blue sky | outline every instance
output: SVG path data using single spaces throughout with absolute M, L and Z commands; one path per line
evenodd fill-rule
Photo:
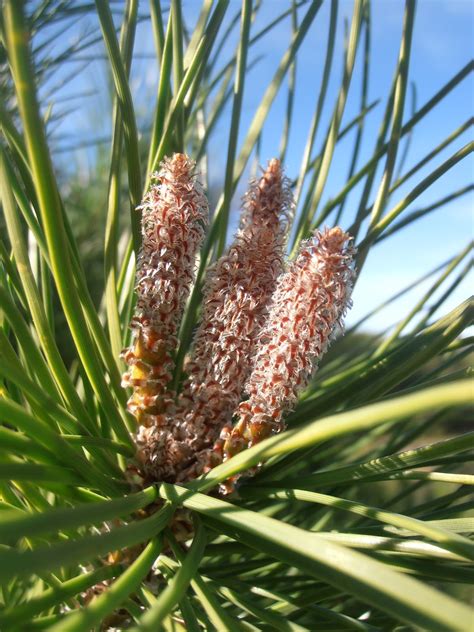
M 347 320 L 349 324 L 432 268 L 459 252 L 473 236 L 473 216 L 474 198 L 472 192 L 439 209 L 375 248 L 369 257 L 354 292 L 354 306 Z M 416 87 L 417 109 L 421 106 L 473 57 L 474 27 L 474 3 L 470 0 L 419 0 L 416 14 L 409 77 Z M 381 102 L 367 117 L 358 165 L 362 166 L 372 153 L 399 51 L 404 5 L 400 0 L 378 0 L 372 3 L 372 53 L 369 84 L 369 102 L 381 97 Z M 298 60 L 294 118 L 285 168 L 288 175 L 293 178 L 297 173 L 318 94 L 324 60 L 330 5 L 325 1 L 300 51 Z M 416 126 L 404 170 L 408 170 L 451 133 L 472 116 L 474 102 L 473 75 L 466 79 L 433 111 Z M 256 46 L 251 55 L 264 55 L 248 76 L 241 123 L 242 131 L 247 128 L 259 103 L 264 90 L 288 44 L 291 34 L 291 23 L 286 19 Z M 97 88 L 100 94 L 84 100 L 84 106 L 65 120 L 60 131 L 86 138 L 95 135 L 98 129 L 106 132 L 101 114 L 108 115 L 109 104 L 102 88 L 106 79 L 100 61 L 88 67 L 73 86 L 76 91 L 87 86 Z M 342 72 L 344 18 L 351 19 L 353 4 L 351 0 L 340 0 L 338 26 L 332 77 L 314 150 L 319 153 L 336 99 Z M 408 211 L 427 205 L 473 182 L 474 163 L 471 154 L 434 184 Z M 145 115 L 156 85 L 158 70 L 153 59 L 140 59 L 134 64 L 132 85 L 138 113 Z M 286 102 L 286 83 L 273 104 L 262 139 L 261 156 L 264 162 L 278 153 Z M 322 202 L 337 194 L 346 180 L 355 132 L 348 135 L 337 147 Z M 394 193 L 389 208 L 402 199 L 424 176 L 472 139 L 472 126 Z M 381 331 L 401 318 L 433 280 L 432 279 L 372 319 L 367 326 L 373 331 Z M 214 184 L 221 187 L 230 116 L 224 116 L 223 122 L 214 134 L 211 145 L 211 177 Z M 342 126 L 358 113 L 360 97 L 362 51 L 360 47 Z M 251 31 L 255 33 L 291 4 L 286 0 L 263 0 L 262 7 Z M 143 24 L 137 32 L 136 52 L 144 55 L 155 52 L 150 28 Z M 446 311 L 465 299 L 472 285 L 472 274 L 442 308 Z M 196 0 L 184 0 L 183 15 L 191 26 L 202 4 Z M 360 195 L 360 188 L 356 188 L 346 207 L 342 225 L 349 226 Z M 74 159 L 88 174 L 90 169 L 89 154 L 76 152 Z M 236 40 L 230 37 L 222 58 L 232 51 Z M 236 0 L 231 0 L 229 15 L 233 15 L 241 4 Z M 410 117 L 411 97 L 409 93 L 404 120 Z M 379 173 L 372 193 L 374 197 L 380 177 Z M 300 21 L 306 7 L 299 10 Z M 77 32 L 72 31 L 70 37 L 77 37 Z M 239 212 L 236 204 L 234 220 Z

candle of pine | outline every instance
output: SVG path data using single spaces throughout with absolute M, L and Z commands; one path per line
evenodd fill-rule
M 337 226 L 315 234 L 314 238 L 302 243 L 298 256 L 279 279 L 270 305 L 269 314 L 259 340 L 251 374 L 244 388 L 249 400 L 241 402 L 236 411 L 237 422 L 234 427 L 227 425 L 221 433 L 221 441 L 217 443 L 216 450 L 221 452 L 224 460 L 284 428 L 284 415 L 295 406 L 299 394 L 308 384 L 321 358 L 327 349 L 334 332 L 349 305 L 353 276 L 352 262 L 354 250 L 350 245 L 350 236 Z
M 177 334 L 186 301 L 194 278 L 195 258 L 204 237 L 209 212 L 207 199 L 194 173 L 195 163 L 183 154 L 175 154 L 163 161 L 154 177 L 156 183 L 151 186 L 142 203 L 142 247 L 137 260 L 136 286 L 137 304 L 131 324 L 132 332 L 132 343 L 122 356 L 129 368 L 123 377 L 123 385 L 134 389 L 127 406 L 138 422 L 136 438 L 139 460 L 146 471 L 153 470 L 156 457 L 161 454 L 161 446 L 168 445 L 172 436 L 171 412 L 174 404 L 174 394 L 168 390 L 173 368 L 173 356 L 177 343 Z M 158 468 L 162 477 L 173 470 L 173 462 L 180 455 L 172 455 L 165 452 L 166 457 Z
M 189 378 L 184 387 L 176 419 L 181 435 L 193 448 L 193 457 L 180 474 L 177 480 L 186 480 L 194 477 L 214 464 L 212 447 L 224 425 L 231 419 L 233 411 L 242 397 L 244 384 L 249 375 L 258 335 L 264 324 L 272 294 L 278 277 L 282 270 L 289 216 L 293 208 L 293 201 L 288 179 L 283 174 L 279 160 L 272 159 L 259 179 L 252 182 L 244 198 L 240 227 L 229 250 L 209 269 L 203 291 L 203 310 L 201 322 L 196 333 L 191 358 L 186 367 Z

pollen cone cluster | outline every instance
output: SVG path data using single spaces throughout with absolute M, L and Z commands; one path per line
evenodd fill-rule
M 293 208 L 291 192 L 278 160 L 272 159 L 259 179 L 252 182 L 243 202 L 240 226 L 229 249 L 209 270 L 203 289 L 202 313 L 185 371 L 187 376 L 180 396 L 169 391 L 178 327 L 194 276 L 195 257 L 203 238 L 208 209 L 202 189 L 194 175 L 194 163 L 181 153 L 165 160 L 156 176 L 158 183 L 147 193 L 143 205 L 143 244 L 137 265 L 137 309 L 131 324 L 133 335 L 132 346 L 122 354 L 129 367 L 122 383 L 134 389 L 128 405 L 138 424 L 136 438 L 139 471 L 147 481 L 162 480 L 183 482 L 193 478 L 284 427 L 284 415 L 295 406 L 299 393 L 306 385 L 348 306 L 353 273 L 350 237 L 338 227 L 325 230 L 303 244 L 296 259 L 285 268 L 284 255 L 288 225 Z M 225 489 L 233 489 L 231 480 Z

